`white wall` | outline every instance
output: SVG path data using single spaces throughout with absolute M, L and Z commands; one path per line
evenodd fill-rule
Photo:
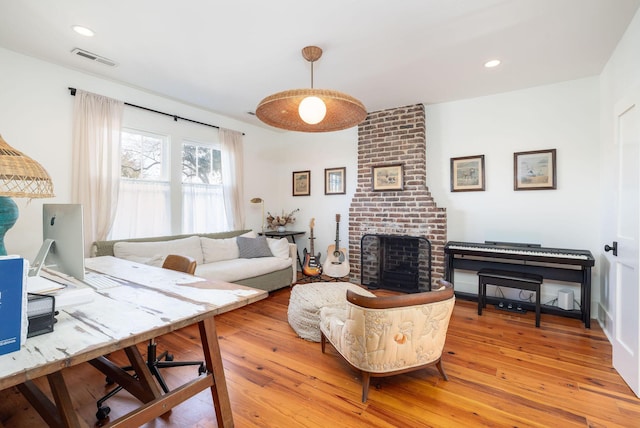
M 437 203 L 447 209 L 448 240 L 479 242 L 486 240 L 535 243 L 548 247 L 583 249 L 596 253 L 599 246 L 597 197 L 600 175 L 599 166 L 598 81 L 595 77 L 426 107 L 427 143 L 427 183 Z M 514 152 L 557 149 L 557 190 L 514 191 Z M 479 192 L 450 192 L 450 157 L 485 155 L 486 190 Z M 477 275 L 456 275 L 456 289 L 477 293 Z M 557 296 L 557 289 L 565 286 L 559 283 L 557 287 L 545 286 L 542 295 L 542 301 L 547 302 Z
M 248 170 L 246 179 L 254 184 L 256 193 L 245 195 L 250 199 L 254 197 L 262 197 L 265 201 L 265 210 L 275 215 L 299 208 L 296 224 L 286 226 L 290 230 L 306 231 L 306 235 L 295 237 L 301 253 L 303 248 L 310 249 L 309 232 L 310 219 L 315 218 L 314 238 L 314 251 L 321 254 L 321 262 L 326 256 L 327 245 L 335 243 L 336 229 L 335 214 L 341 214 L 340 231 L 340 245 L 348 249 L 348 219 L 349 205 L 356 188 L 357 158 L 357 127 L 348 130 L 321 134 L 289 132 L 281 133 L 278 147 L 261 147 L 254 155 L 259 156 L 274 167 L 268 171 Z M 324 169 L 337 167 L 346 167 L 346 195 L 324 195 Z M 292 196 L 292 172 L 310 170 L 311 183 L 310 196 Z M 259 212 L 260 208 L 257 204 L 252 210 Z M 254 228 L 259 229 L 259 223 L 253 222 Z
M 265 155 L 269 150 L 275 153 L 280 152 L 275 148 L 280 142 L 280 134 L 264 128 L 250 125 L 198 108 L 136 89 L 28 57 L 0 48 L 0 60 L 2 75 L 0 82 L 0 133 L 9 144 L 42 164 L 52 177 L 56 196 L 52 199 L 16 200 L 20 210 L 20 216 L 16 224 L 7 234 L 5 241 L 8 252 L 33 259 L 41 243 L 42 235 L 42 203 L 69 203 L 71 199 L 71 163 L 73 98 L 67 88 L 74 87 L 184 117 L 244 132 L 244 145 L 245 163 L 249 172 L 245 181 L 245 194 L 260 194 L 268 200 L 276 198 L 270 194 L 278 191 L 268 186 L 269 171 L 279 168 L 277 161 Z M 174 119 L 154 114 L 154 119 L 159 128 L 169 127 Z M 139 110 L 125 107 L 125 123 L 134 116 L 141 114 Z M 248 216 L 247 226 L 259 228 L 260 220 Z M 245 207 L 248 215 L 251 205 L 247 195 Z M 259 171 L 263 174 L 252 174 Z
M 612 227 L 615 223 L 611 217 L 612 209 L 616 204 L 613 193 L 608 190 L 616 187 L 617 176 L 615 170 L 617 163 L 615 157 L 617 151 L 614 146 L 615 140 L 614 114 L 616 104 L 626 96 L 633 92 L 640 93 L 640 33 L 640 12 L 637 12 L 600 76 L 600 95 L 601 146 L 600 157 L 603 172 L 600 193 L 600 212 L 602 221 L 600 245 L 598 251 L 601 255 L 602 247 L 605 243 L 611 243 L 616 235 Z M 614 283 L 607 276 L 609 272 L 607 259 L 602 255 L 601 281 L 602 285 L 599 297 L 600 305 L 598 313 L 598 318 L 609 337 L 613 337 L 615 325 L 612 321 L 613 302 L 609 301 L 610 292 L 609 285 Z

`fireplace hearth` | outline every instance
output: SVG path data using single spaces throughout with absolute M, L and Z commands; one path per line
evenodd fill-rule
M 414 293 L 431 290 L 431 242 L 425 238 L 401 235 L 366 234 L 362 237 L 360 245 L 362 266 L 361 273 L 361 284 L 371 289 L 380 288 L 410 293 Z

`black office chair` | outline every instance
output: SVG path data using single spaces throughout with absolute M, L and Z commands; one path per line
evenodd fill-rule
M 173 361 L 174 356 L 167 351 L 162 352 L 160 355 L 156 355 L 157 351 L 157 345 L 154 339 L 150 339 L 147 348 L 147 365 L 153 376 L 155 376 L 164 393 L 168 393 L 169 389 L 159 370 L 161 368 L 177 367 L 194 365 L 198 365 L 198 375 L 206 373 L 206 368 L 204 362 L 200 361 Z M 194 275 L 196 267 L 196 261 L 191 257 L 176 255 L 168 255 L 165 260 L 162 267 L 165 268 Z M 96 418 L 100 421 L 106 419 L 111 410 L 109 406 L 103 406 L 104 402 L 116 394 L 124 388 L 120 384 L 96 402 L 97 406 Z M 130 372 L 134 368 L 130 366 L 127 366 L 122 369 Z M 107 377 L 106 379 L 107 385 L 113 385 L 113 381 Z

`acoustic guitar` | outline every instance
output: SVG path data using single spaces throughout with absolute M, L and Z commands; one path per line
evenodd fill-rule
M 304 255 L 304 261 L 302 269 L 303 274 L 307 276 L 316 277 L 322 275 L 322 266 L 320 263 L 320 254 L 318 251 L 317 257 L 314 253 L 314 240 L 313 231 L 315 220 L 316 219 L 312 218 L 309 225 L 310 229 L 310 251 L 309 253 L 305 247 L 303 251 Z
M 323 269 L 325 274 L 332 277 L 339 278 L 343 277 L 349 274 L 350 270 L 349 262 L 347 260 L 345 248 L 340 248 L 339 237 L 339 230 L 340 214 L 336 214 L 336 231 L 335 244 L 329 245 L 327 249 L 327 256 L 323 264 L 324 268 Z

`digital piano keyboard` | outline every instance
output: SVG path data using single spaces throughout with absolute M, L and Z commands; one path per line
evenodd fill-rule
M 545 279 L 579 283 L 581 288 L 580 310 L 568 311 L 562 310 L 555 307 L 543 306 L 543 312 L 552 313 L 581 319 L 587 328 L 590 328 L 591 276 L 591 269 L 596 263 L 591 251 L 542 247 L 535 244 L 526 244 L 502 242 L 488 242 L 480 243 L 449 241 L 444 247 L 445 259 L 445 278 L 453 283 L 455 269 L 477 271 L 486 268 L 498 269 L 539 274 Z
M 550 248 L 543 247 L 532 244 L 501 243 L 497 242 L 475 243 L 449 241 L 445 247 L 445 253 L 464 255 L 487 256 L 502 257 L 511 259 L 570 264 L 594 266 L 595 261 L 592 255 L 589 251 L 568 249 Z

